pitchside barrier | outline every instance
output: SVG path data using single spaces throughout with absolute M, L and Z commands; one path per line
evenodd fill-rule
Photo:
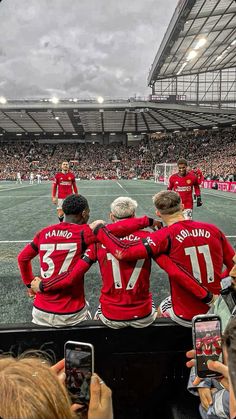
M 186 360 L 185 352 L 192 347 L 191 329 L 180 326 L 167 319 L 159 319 L 153 325 L 142 329 L 127 328 L 119 330 L 107 328 L 100 321 L 83 322 L 79 326 L 67 328 L 47 328 L 28 324 L 0 325 L 0 346 L 1 352 L 10 352 L 16 355 L 33 348 L 43 350 L 50 354 L 54 362 L 62 358 L 64 343 L 68 340 L 80 341 L 92 343 L 95 349 L 95 370 L 112 389 L 115 418 L 120 419 L 191 419 L 200 418 L 198 411 L 199 399 L 189 394 L 186 389 L 189 374 L 189 370 L 185 365 Z
M 229 192 L 236 193 L 236 182 L 222 181 L 204 180 L 202 183 L 202 187 L 208 189 L 213 189 L 220 190 L 225 192 Z

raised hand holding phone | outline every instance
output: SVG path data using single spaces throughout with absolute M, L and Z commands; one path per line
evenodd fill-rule
M 66 386 L 71 396 L 72 402 L 81 404 L 88 405 L 90 398 L 90 383 L 92 375 L 94 372 L 94 349 L 92 344 L 72 341 L 68 341 L 65 345 L 65 364 L 66 382 Z
M 196 353 L 195 357 L 196 361 L 195 365 L 196 371 L 196 375 L 201 378 L 214 377 L 220 377 L 221 375 L 219 372 L 210 370 L 208 367 L 208 361 L 218 361 L 220 357 L 222 358 L 222 335 L 221 320 L 219 316 L 206 314 L 208 315 L 201 315 L 193 317 L 193 342 Z

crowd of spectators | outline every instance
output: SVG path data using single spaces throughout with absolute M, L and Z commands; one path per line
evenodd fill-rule
M 185 158 L 192 164 L 197 165 L 203 172 L 205 178 L 209 180 L 236 180 L 236 152 L 235 129 L 225 129 L 220 131 L 193 132 L 162 134 L 153 134 L 134 145 L 124 145 L 120 143 L 112 143 L 108 145 L 101 145 L 97 143 L 80 144 L 76 143 L 62 144 L 44 144 L 34 141 L 29 142 L 23 141 L 0 142 L 1 157 L 0 168 L 0 180 L 15 180 L 17 171 L 21 173 L 22 178 L 27 180 L 32 171 L 35 175 L 39 172 L 44 180 L 51 179 L 57 171 L 62 160 L 69 160 L 76 177 L 82 179 L 113 179 L 118 178 L 135 179 L 152 179 L 155 163 L 174 163 L 181 157 Z

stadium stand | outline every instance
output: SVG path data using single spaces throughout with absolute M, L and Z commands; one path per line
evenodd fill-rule
M 40 172 L 43 178 L 50 179 L 58 169 L 58 163 L 65 159 L 69 160 L 77 177 L 81 179 L 112 179 L 118 176 L 128 179 L 133 178 L 148 179 L 152 177 L 154 165 L 158 163 L 173 163 L 181 157 L 187 158 L 190 163 L 194 163 L 201 167 L 205 178 L 209 180 L 233 180 L 236 175 L 235 159 L 236 155 L 235 128 L 217 131 L 213 130 L 202 132 L 191 132 L 161 135 L 153 134 L 148 138 L 142 140 L 136 145 L 128 146 L 118 143 L 113 143 L 105 146 L 98 144 L 41 144 L 37 142 L 0 142 L 0 147 L 2 158 L 0 165 L 0 180 L 16 180 L 16 172 L 20 171 L 24 179 L 29 179 L 29 175 L 32 170 L 36 173 Z

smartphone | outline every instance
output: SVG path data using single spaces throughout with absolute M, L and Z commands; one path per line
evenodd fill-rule
M 70 341 L 65 342 L 65 364 L 66 382 L 66 386 L 70 394 L 73 403 L 77 403 L 87 405 L 90 399 L 90 385 L 91 377 L 94 372 L 94 348 L 92 344 L 82 342 Z
M 219 373 L 209 370 L 207 366 L 207 361 L 211 360 L 216 361 L 221 357 L 221 362 L 223 362 L 222 355 L 222 329 L 221 320 L 219 316 L 215 315 L 199 315 L 194 317 L 192 321 L 193 327 L 193 340 L 194 348 L 196 352 L 196 374 L 201 378 L 205 378 L 210 377 L 210 378 L 222 376 Z

